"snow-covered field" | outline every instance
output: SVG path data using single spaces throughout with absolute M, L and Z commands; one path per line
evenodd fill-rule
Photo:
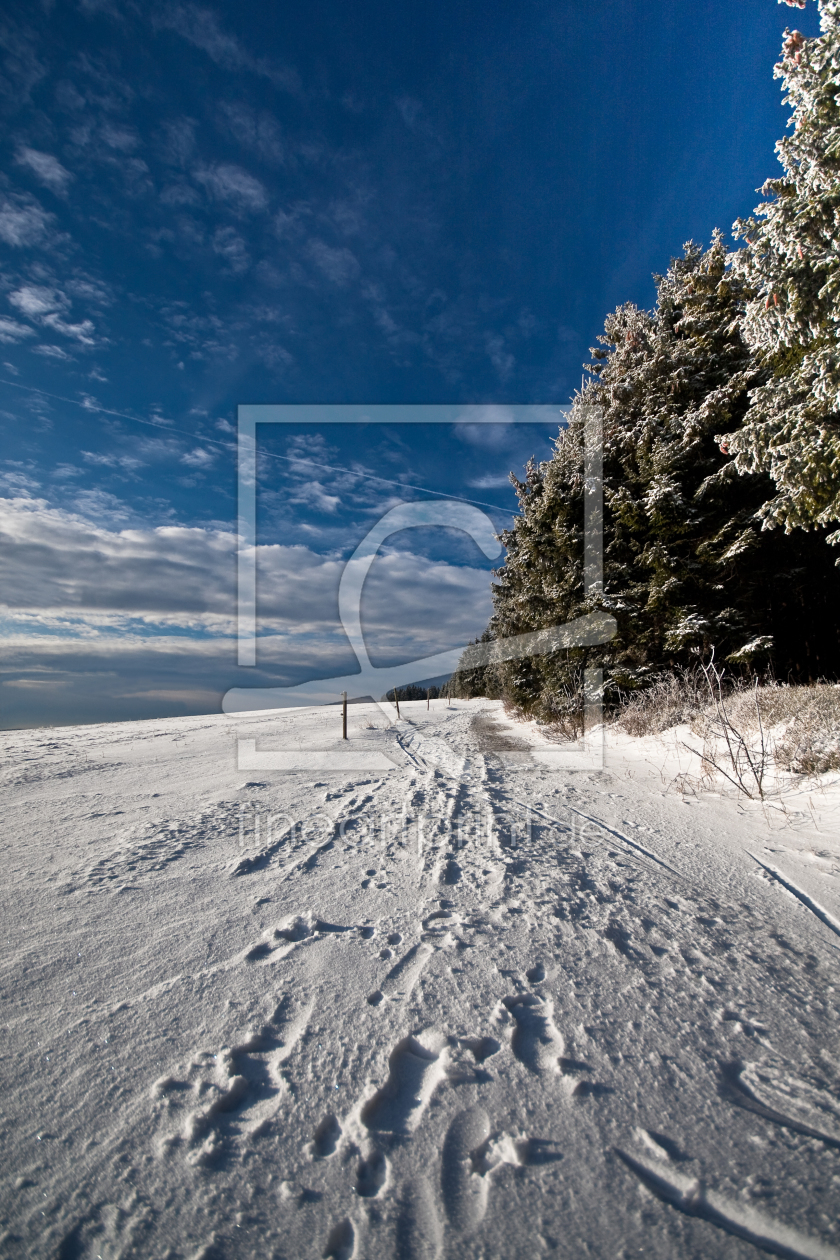
M 350 707 L 350 744 L 360 769 L 326 770 L 324 751 L 341 746 L 338 708 L 4 733 L 4 862 L 2 1254 L 15 1258 L 407 1258 L 662 1257 L 840 1256 L 840 1049 L 837 991 L 840 959 L 840 793 L 826 777 L 762 808 L 709 792 L 683 798 L 671 783 L 687 756 L 676 741 L 609 736 L 604 771 L 554 766 L 538 733 L 511 725 L 494 702 L 408 703 L 395 727 L 373 706 Z M 236 738 L 285 755 L 299 769 L 237 769 Z

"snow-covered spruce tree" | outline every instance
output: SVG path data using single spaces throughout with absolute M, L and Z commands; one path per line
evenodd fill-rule
M 838 655 L 837 630 L 828 614 L 826 578 L 833 577 L 832 555 L 817 536 L 763 531 L 756 514 L 774 489 L 766 473 L 739 474 L 721 447 L 742 424 L 751 391 L 769 377 L 741 337 L 740 320 L 750 291 L 742 277 L 732 274 L 721 235 L 717 232 L 707 252 L 692 243 L 657 282 L 658 302 L 652 313 L 625 304 L 608 317 L 590 380 L 574 401 L 569 427 L 560 433 L 551 460 L 529 466 L 524 483 L 514 480 L 521 508 L 512 529 L 502 536 L 508 559 L 497 575 L 490 635 L 500 638 L 565 622 L 599 606 L 616 616 L 620 632 L 609 645 L 494 665 L 488 682 L 516 706 L 545 720 L 556 720 L 578 705 L 583 664 L 602 664 L 613 685 L 634 686 L 664 667 L 687 663 L 714 644 L 718 655 L 746 665 L 772 661 L 782 676 L 824 674 Z M 605 595 L 586 601 L 583 591 L 583 416 L 588 406 L 599 405 L 604 416 Z M 468 693 L 481 682 L 458 680 Z M 811 625 L 802 635 L 802 610 Z
M 786 29 L 782 60 L 774 67 L 792 107 L 792 133 L 775 146 L 785 174 L 767 181 L 761 192 L 770 199 L 756 209 L 754 217 L 736 222 L 733 231 L 748 243 L 736 256 L 735 269 L 752 291 L 743 319 L 744 339 L 769 368 L 769 379 L 753 392 L 743 427 L 728 443 L 739 471 L 767 470 L 777 489 L 761 510 L 765 521 L 788 529 L 840 522 L 840 1 L 820 0 L 821 36 L 810 39 Z M 840 543 L 839 529 L 828 538 Z

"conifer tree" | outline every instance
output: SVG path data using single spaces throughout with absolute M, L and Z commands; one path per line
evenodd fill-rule
M 739 475 L 724 449 L 744 420 L 750 392 L 770 378 L 741 336 L 741 319 L 750 291 L 747 281 L 731 271 L 720 232 L 705 252 L 691 242 L 664 276 L 656 277 L 658 301 L 652 313 L 625 304 L 608 317 L 590 380 L 575 399 L 569 427 L 559 435 L 551 461 L 529 464 L 524 482 L 514 481 L 521 507 L 512 529 L 502 536 L 508 556 L 494 587 L 494 614 L 488 630 L 495 639 L 567 622 L 599 606 L 616 617 L 619 635 L 602 649 L 581 649 L 492 666 L 484 678 L 459 679 L 461 687 L 504 695 L 518 707 L 551 722 L 578 705 L 583 664 L 601 664 L 613 685 L 634 686 L 664 667 L 685 664 L 714 644 L 719 657 L 752 666 L 772 660 L 782 675 L 817 676 L 821 658 L 837 657 L 837 629 L 826 601 L 832 558 L 820 536 L 763 531 L 755 514 L 772 493 L 772 481 L 762 472 Z M 583 590 L 583 415 L 592 404 L 601 407 L 604 420 L 605 594 L 586 599 Z M 807 635 L 801 635 L 803 608 L 811 611 Z
M 751 290 L 743 322 L 745 341 L 768 368 L 768 379 L 753 392 L 743 426 L 727 443 L 740 472 L 769 471 L 777 489 L 761 510 L 768 524 L 808 528 L 840 521 L 840 1 L 819 0 L 821 35 L 810 40 L 797 31 L 786 30 L 782 58 L 775 68 L 775 76 L 781 78 L 792 110 L 792 133 L 775 146 L 785 173 L 767 181 L 761 192 L 770 199 L 756 209 L 753 217 L 736 222 L 733 230 L 748 243 L 735 257 L 735 270 Z M 839 529 L 829 538 L 840 543 Z M 805 0 L 796 0 L 796 7 L 805 8 Z

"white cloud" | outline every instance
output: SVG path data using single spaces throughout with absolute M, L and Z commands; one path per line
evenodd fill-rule
M 94 326 L 91 320 L 87 319 L 75 324 L 70 324 L 62 320 L 58 314 L 49 314 L 44 317 L 42 322 L 54 330 L 86 346 L 93 346 L 97 344 L 94 334 Z
M 0 474 L 0 486 L 9 493 L 13 495 L 22 495 L 28 497 L 40 489 L 40 484 L 26 474 L 18 471 L 11 470 Z
M 65 295 L 59 291 L 45 286 L 27 285 L 9 294 L 9 302 L 29 318 L 37 318 L 53 312 L 66 311 L 69 307 L 69 302 Z
M 11 7 L 3 12 L 5 19 L 0 27 L 0 45 L 8 55 L 4 60 L 3 73 L 0 83 L 0 91 L 16 109 L 30 99 L 31 89 L 49 73 L 47 67 L 36 55 L 36 35 L 34 29 L 26 27 L 14 21 L 12 14 L 15 10 Z M 28 11 L 22 8 L 21 16 Z
M 253 57 L 244 49 L 235 37 L 222 29 L 217 16 L 213 11 L 195 4 L 176 4 L 168 3 L 159 10 L 153 22 L 160 29 L 171 29 L 184 39 L 207 54 L 215 63 L 228 70 L 245 70 L 268 78 L 277 86 L 293 93 L 300 92 L 299 78 L 294 70 L 276 65 L 266 59 Z
M 171 165 L 185 167 L 195 153 L 196 144 L 195 139 L 196 120 L 185 116 L 165 121 L 162 126 L 162 134 L 158 141 L 158 147 L 164 160 Z
M 109 454 L 98 452 L 83 451 L 81 453 L 85 463 L 97 466 L 118 467 L 127 472 L 133 472 L 143 466 L 143 461 L 133 456 Z
M 126 127 L 109 124 L 104 124 L 100 131 L 101 139 L 109 148 L 124 153 L 130 152 L 137 147 L 140 141 L 138 136 L 134 130 Z
M 312 479 L 310 467 L 310 477 L 302 481 L 289 493 L 289 502 L 316 510 L 328 514 L 335 514 L 341 504 L 341 498 L 328 492 L 321 482 Z
M 236 537 L 224 529 L 133 527 L 120 521 L 121 504 L 111 496 L 88 492 L 92 519 L 50 507 L 44 500 L 0 498 L 0 681 L 5 689 L 4 723 L 16 726 L 134 719 L 187 710 L 197 713 L 219 711 L 222 693 L 230 686 L 275 686 L 351 672 L 355 661 L 338 619 L 337 596 L 343 561 L 302 546 L 261 546 L 258 550 L 258 668 L 239 672 L 236 666 Z M 367 645 L 374 664 L 384 666 L 463 644 L 482 630 L 490 613 L 489 574 L 485 571 L 433 562 L 408 551 L 377 556 L 365 585 L 362 610 Z
M 265 111 L 258 114 L 248 105 L 243 102 L 221 102 L 220 109 L 223 128 L 242 145 L 252 151 L 262 160 L 271 165 L 281 165 L 284 160 L 284 147 L 279 127 L 273 116 Z
M 277 237 L 282 240 L 300 236 L 302 230 L 301 219 L 311 216 L 312 210 L 306 202 L 299 202 L 288 211 L 281 209 L 277 211 L 274 220 L 274 227 Z
M 35 199 L 25 195 L 18 194 L 0 201 L 0 238 L 13 247 L 23 248 L 38 244 L 47 236 L 50 226 L 56 217 L 45 211 Z
M 214 198 L 230 205 L 241 212 L 257 212 L 266 209 L 268 204 L 268 197 L 265 189 L 261 182 L 236 165 L 223 163 L 218 165 L 197 167 L 193 174 L 197 182 L 201 183 Z
M 63 349 L 58 346 L 50 344 L 41 344 L 32 348 L 32 352 L 47 358 L 51 358 L 63 362 L 71 362 L 75 359 Z
M 459 439 L 471 445 L 494 449 L 504 446 L 509 442 L 510 428 L 515 419 L 512 409 L 503 405 L 483 404 L 465 406 L 457 417 L 455 433 Z
M 250 265 L 250 261 L 245 242 L 231 226 L 219 227 L 214 234 L 212 245 L 214 252 L 225 259 L 230 272 L 234 274 L 241 274 L 247 270 Z
M 358 277 L 360 273 L 359 262 L 348 248 L 332 248 L 321 240 L 313 239 L 307 244 L 307 253 L 318 268 L 330 281 L 342 287 Z
M 90 346 L 96 344 L 94 336 L 94 325 L 89 319 L 76 323 L 68 323 L 62 317 L 70 308 L 70 301 L 62 291 L 45 286 L 27 285 L 10 293 L 8 299 L 22 314 L 76 341 L 80 344 Z M 55 354 L 55 347 L 52 351 L 45 349 L 41 353 Z
M 74 177 L 54 156 L 28 147 L 23 145 L 17 152 L 15 161 L 20 165 L 28 167 L 34 174 L 39 181 L 57 195 L 66 196 L 68 186 Z
M 101 281 L 83 275 L 69 278 L 65 286 L 75 297 L 101 305 L 111 305 L 115 299 L 109 287 Z
M 160 194 L 160 199 L 163 204 L 172 206 L 187 205 L 197 205 L 200 201 L 200 195 L 194 188 L 182 182 L 181 183 L 168 185 L 163 188 Z
M 505 473 L 499 474 L 487 474 L 471 480 L 468 483 L 470 487 L 478 489 L 509 488 L 510 484 L 509 474 Z
M 69 112 L 77 112 L 83 110 L 86 104 L 85 97 L 81 94 L 76 86 L 68 80 L 64 79 L 56 85 L 55 94 L 56 101 L 61 108 Z
M 118 523 L 128 521 L 131 515 L 124 503 L 111 493 L 98 489 L 79 491 L 75 496 L 74 505 L 82 517 L 88 517 L 98 521 L 109 521 L 113 523 Z
M 498 334 L 486 336 L 486 351 L 501 381 L 506 381 L 510 376 L 515 365 L 515 358 L 505 347 L 504 339 Z
M 226 68 L 233 69 L 248 68 L 251 59 L 234 36 L 222 30 L 216 14 L 195 4 L 168 4 L 156 18 L 156 25 L 160 28 L 173 30 L 183 38 L 206 53 L 212 60 Z
M 8 344 L 14 344 L 29 336 L 34 335 L 34 330 L 28 326 L 20 324 L 13 320 L 4 317 L 0 317 L 0 342 Z
M 193 468 L 200 469 L 205 469 L 210 467 L 214 463 L 217 456 L 217 452 L 212 452 L 202 448 L 197 448 L 192 451 L 185 453 L 181 458 L 181 462 Z
M 29 616 L 45 627 L 61 628 L 62 619 L 75 618 L 72 635 L 101 636 L 105 629 L 130 632 L 130 622 L 139 620 L 150 629 L 183 628 L 204 635 L 232 635 L 235 630 L 237 537 L 228 531 L 175 526 L 119 528 L 126 509 L 113 496 L 99 492 L 82 492 L 92 518 L 50 507 L 43 499 L 0 499 L 0 590 L 7 613 L 17 623 Z M 363 619 L 373 649 L 405 658 L 464 642 L 482 630 L 490 613 L 489 575 L 487 571 L 444 564 L 407 551 L 382 554 L 374 562 L 363 592 Z M 343 641 L 337 607 L 337 591 L 344 562 L 305 547 L 274 544 L 258 547 L 258 606 L 261 631 L 306 636 Z M 110 518 L 113 528 L 101 523 Z

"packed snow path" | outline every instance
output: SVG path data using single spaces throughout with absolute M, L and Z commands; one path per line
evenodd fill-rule
M 340 744 L 336 708 L 232 721 L 222 716 L 4 734 L 4 972 L 2 1254 L 11 1257 L 275 1260 L 584 1257 L 840 1257 L 840 1045 L 836 988 L 840 955 L 837 840 L 825 840 L 810 875 L 760 813 L 714 797 L 682 801 L 640 757 L 614 754 L 603 771 L 558 770 L 537 762 L 494 704 L 404 705 L 404 722 L 390 728 L 374 706 L 352 706 L 349 745 L 385 754 L 391 769 L 365 773 L 236 771 L 236 736 L 300 754 Z

